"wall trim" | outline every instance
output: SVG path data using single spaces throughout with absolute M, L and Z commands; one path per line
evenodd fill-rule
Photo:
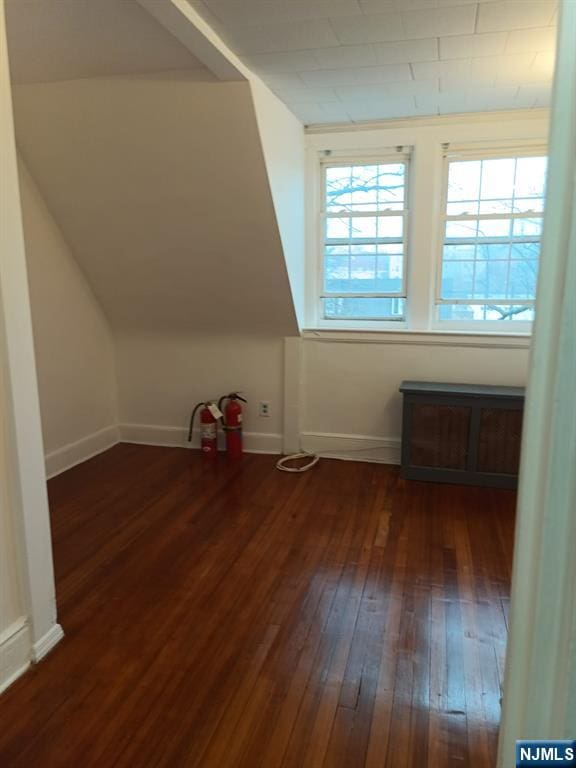
M 200 435 L 199 430 L 194 430 L 192 444 L 187 443 L 188 430 L 180 427 L 138 424 L 121 424 L 119 428 L 121 442 L 158 446 L 199 448 L 200 442 Z M 282 434 L 249 432 L 243 431 L 244 450 L 248 453 L 275 454 L 282 454 Z M 219 432 L 219 448 L 223 450 L 225 442 L 224 434 Z
M 93 433 L 75 442 L 69 444 L 45 455 L 46 473 L 48 479 L 53 477 L 107 450 L 120 441 L 120 434 L 118 425 L 112 425 Z
M 334 458 L 352 461 L 358 461 L 396 465 L 400 464 L 401 438 L 372 436 L 352 434 L 309 432 L 301 432 L 301 439 L 302 450 L 320 455 L 326 458 Z
M 506 110 L 472 113 L 462 113 L 443 115 L 419 116 L 385 119 L 352 123 L 333 123 L 313 124 L 305 126 L 305 133 L 309 135 L 329 133 L 354 133 L 375 130 L 398 128 L 430 127 L 437 126 L 442 127 L 465 124 L 479 125 L 489 123 L 500 123 L 504 121 L 523 121 L 537 119 L 548 119 L 550 115 L 550 108 L 527 108 L 515 110 Z
M 32 661 L 38 662 L 48 654 L 64 637 L 64 632 L 60 624 L 56 623 L 32 646 Z
M 28 668 L 31 662 L 31 647 L 30 630 L 26 619 L 22 617 L 16 621 L 0 634 L 0 694 L 19 678 Z
M 436 346 L 465 348 L 470 347 L 476 347 L 492 349 L 529 349 L 531 344 L 531 334 L 476 333 L 468 332 L 424 331 L 402 330 L 352 330 L 306 329 L 301 332 L 303 341 L 364 344 Z

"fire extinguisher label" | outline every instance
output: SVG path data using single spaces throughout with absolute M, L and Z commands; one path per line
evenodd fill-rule
M 201 438 L 202 440 L 207 439 L 205 440 L 210 440 L 215 439 L 216 435 L 216 427 L 215 422 L 211 424 L 201 424 L 200 430 Z
M 241 413 L 237 415 L 237 420 L 239 424 L 242 423 L 243 418 Z
M 216 405 L 211 403 L 206 406 L 211 414 L 216 420 L 222 418 L 223 414 L 222 413 Z

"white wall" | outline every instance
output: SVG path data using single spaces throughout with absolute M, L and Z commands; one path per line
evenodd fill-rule
M 247 336 L 230 336 L 178 334 L 119 333 L 116 346 L 121 432 L 123 440 L 185 446 L 190 415 L 193 406 L 201 400 L 214 399 L 235 390 L 244 392 L 249 401 L 244 411 L 244 439 L 247 450 L 281 452 L 283 386 L 283 342 L 281 338 L 261 335 Z M 258 417 L 257 403 L 261 400 L 270 402 L 271 414 L 269 418 Z
M 113 340 L 109 325 L 91 289 L 24 164 L 20 161 L 20 190 L 29 281 L 44 444 L 49 475 L 117 440 L 117 418 L 116 385 Z
M 510 339 L 502 346 L 490 348 L 491 339 L 470 337 L 466 338 L 417 335 L 402 338 L 399 334 L 391 334 L 387 337 L 358 340 L 344 336 L 340 342 L 308 335 L 302 342 L 303 349 L 301 374 L 303 397 L 301 424 L 304 446 L 308 450 L 335 451 L 339 454 L 395 462 L 399 462 L 402 402 L 398 389 L 403 379 L 522 386 L 526 381 L 529 352 L 526 340 Z
M 3 543 L 2 558 L 2 596 L 0 600 L 0 690 L 21 673 L 30 659 L 40 659 L 60 638 L 63 632 L 56 622 L 56 611 L 49 517 L 46 491 L 42 440 L 19 193 L 9 73 L 6 51 L 4 5 L 0 3 L 0 166 L 2 170 L 0 189 L 0 367 L 2 378 L 0 389 L 0 419 L 2 423 L 0 462 L 0 532 Z
M 15 510 L 8 479 L 12 474 L 10 463 L 10 452 L 8 424 L 9 420 L 9 402 L 4 365 L 0 367 L 0 691 L 28 664 L 31 650 L 31 643 L 27 626 L 23 587 L 20 576 L 20 557 L 19 544 L 14 516 Z M 0 360 L 3 364 L 5 359 L 4 339 L 0 337 Z
M 403 379 L 509 385 L 525 385 L 529 357 L 528 338 L 439 333 L 434 321 L 435 277 L 441 231 L 440 205 L 443 176 L 443 143 L 452 146 L 503 147 L 517 143 L 546 144 L 549 114 L 541 111 L 476 115 L 397 121 L 350 130 L 312 131 L 307 135 L 309 184 L 317 190 L 319 154 L 325 150 L 373 154 L 401 145 L 412 148 L 408 274 L 408 317 L 405 330 L 361 334 L 335 330 L 339 324 L 321 320 L 317 310 L 319 287 L 316 282 L 318 252 L 316 211 L 309 208 L 307 250 L 308 266 L 307 327 L 302 344 L 301 388 L 303 392 L 300 417 L 303 445 L 309 450 L 334 450 L 344 455 L 392 461 L 399 460 L 401 417 L 401 399 L 398 388 Z M 518 327 L 511 324 L 507 332 L 514 334 Z
M 288 109 L 260 80 L 255 78 L 251 82 L 251 86 L 259 132 L 277 221 L 290 281 L 295 309 L 300 328 L 304 326 L 305 302 L 305 245 L 306 155 L 304 127 Z

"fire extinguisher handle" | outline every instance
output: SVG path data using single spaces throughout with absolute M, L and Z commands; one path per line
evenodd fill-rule
M 219 398 L 218 403 L 218 410 L 222 413 L 221 422 L 222 420 L 222 425 L 225 429 L 226 426 L 225 417 L 224 411 L 222 407 L 224 400 L 225 400 L 230 396 L 223 396 Z
M 188 436 L 188 442 L 192 442 L 193 432 L 194 422 L 195 416 L 198 410 L 205 403 L 201 402 L 194 407 L 192 412 L 190 422 Z

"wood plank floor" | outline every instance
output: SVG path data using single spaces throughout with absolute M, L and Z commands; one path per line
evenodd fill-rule
M 49 482 L 59 611 L 66 636 L 62 643 L 0 698 L 0 765 L 4 768 L 133 768 L 193 766 L 204 768 L 490 768 L 494 766 L 506 636 L 515 500 L 513 492 L 401 481 L 395 467 L 323 460 L 316 469 L 297 477 L 274 470 L 274 456 L 248 456 L 240 463 L 206 465 L 198 454 L 179 449 L 120 445 Z

